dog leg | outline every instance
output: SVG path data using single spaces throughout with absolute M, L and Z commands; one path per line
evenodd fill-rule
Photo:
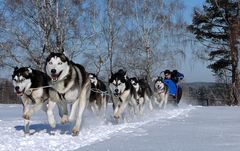
M 155 104 L 160 108 L 161 105 L 160 104 L 161 101 L 159 97 L 161 96 L 155 96 L 154 99 Z
M 91 105 L 91 109 L 93 113 L 95 116 L 99 115 L 99 107 L 96 103 L 96 100 L 95 100 L 91 103 L 90 107 Z
M 80 100 L 79 105 L 79 110 L 76 121 L 75 125 L 72 131 L 72 135 L 75 136 L 77 136 L 79 133 L 82 120 L 82 116 L 86 105 L 86 100 L 82 100 L 84 99 L 86 98 L 84 98 Z
M 47 109 L 48 101 L 44 101 L 46 102 L 43 102 L 42 109 L 46 114 L 47 112 L 48 107 Z
M 168 100 L 168 94 L 165 94 L 164 101 L 164 109 L 166 107 Z
M 24 132 L 25 134 L 29 134 L 30 130 L 29 132 L 29 126 L 30 120 L 26 119 L 24 119 Z
M 72 130 L 72 136 L 77 136 L 79 133 L 82 120 L 83 113 L 85 109 L 88 102 L 89 102 L 90 92 L 90 83 L 89 83 L 84 87 L 86 88 L 83 88 L 81 93 L 80 96 L 79 100 L 76 101 L 79 102 L 78 105 L 78 113 L 75 125 L 73 129 Z
M 150 110 L 151 112 L 153 109 L 152 101 L 147 95 L 145 98 L 146 105 L 147 103 Z
M 29 122 L 30 117 L 29 114 L 29 104 L 30 100 L 28 99 L 22 99 L 25 101 L 22 101 L 23 105 L 23 112 L 24 126 L 24 133 L 27 134 L 29 133 L 29 124 L 30 120 Z
M 166 94 L 162 93 L 160 95 L 160 99 L 161 103 L 160 101 L 159 107 L 160 109 L 164 109 L 165 107 L 165 101 L 166 103 L 165 99 L 165 95 Z
M 48 117 L 48 121 L 51 127 L 54 128 L 56 127 L 56 122 L 54 118 L 53 110 L 56 104 L 57 103 L 49 100 L 47 113 Z
M 139 114 L 142 115 L 144 110 L 144 106 L 145 102 L 144 103 L 144 98 L 139 98 L 139 106 L 138 104 L 139 108 Z
M 59 110 L 59 114 L 61 118 L 61 124 L 64 124 L 68 122 L 68 114 L 67 103 L 62 101 L 63 102 L 58 102 L 57 105 Z
M 104 117 L 105 117 L 106 110 L 107 106 L 107 103 L 106 96 L 103 96 L 102 99 L 101 111 L 100 109 L 101 113 L 101 116 Z
M 114 117 L 117 121 L 118 120 L 122 117 L 121 116 L 127 105 L 127 102 L 125 101 L 124 100 L 121 104 L 117 105 L 117 106 L 114 111 Z
M 78 109 L 79 104 L 79 100 L 78 102 L 79 98 L 78 97 L 78 100 L 73 103 L 71 107 L 71 112 L 70 113 L 69 120 L 70 122 L 74 122 L 76 118 L 76 113 Z

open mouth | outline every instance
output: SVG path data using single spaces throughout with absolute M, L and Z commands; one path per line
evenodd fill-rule
M 114 93 L 114 96 L 117 97 L 121 95 L 121 93 Z
M 51 74 L 52 81 L 55 81 L 53 82 L 57 81 L 62 72 L 62 71 L 58 73 L 60 74 Z
M 17 96 L 22 96 L 24 94 L 25 90 L 25 89 L 24 87 L 23 91 L 16 91 Z

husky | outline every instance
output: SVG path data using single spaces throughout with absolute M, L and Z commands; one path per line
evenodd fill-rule
M 46 112 L 47 110 L 47 99 L 49 98 L 48 87 L 48 83 L 49 77 L 44 73 L 38 70 L 35 70 L 29 67 L 22 67 L 20 68 L 16 67 L 13 72 L 12 76 L 12 80 L 14 88 L 15 93 L 21 98 L 23 106 L 23 111 L 24 127 L 24 131 L 27 135 L 29 132 L 29 121 L 32 115 L 39 110 L 42 109 Z
M 111 92 L 113 104 L 113 111 L 114 117 L 118 123 L 120 119 L 121 117 L 122 119 L 122 115 L 126 107 L 129 107 L 130 111 L 132 114 L 136 114 L 137 112 L 137 107 L 136 92 L 134 88 L 131 84 L 126 74 L 126 72 L 121 69 L 119 71 L 113 74 L 112 72 L 111 75 L 109 79 L 109 87 Z
M 145 79 L 139 79 L 135 77 L 131 78 L 130 79 L 131 83 L 135 89 L 136 91 L 137 97 L 137 101 L 139 108 L 140 114 L 144 113 L 143 112 L 144 106 L 144 104 L 148 104 L 150 110 L 153 110 L 153 108 L 152 104 L 151 99 L 153 95 L 153 93 L 149 85 Z
M 72 130 L 72 135 L 75 136 L 79 134 L 83 113 L 89 101 L 91 85 L 88 73 L 86 72 L 84 67 L 71 61 L 62 53 L 55 53 L 53 52 L 47 57 L 45 65 L 45 70 L 47 74 L 51 79 L 49 83 L 52 89 L 49 89 L 49 102 L 47 114 L 49 123 L 53 128 L 56 127 L 56 124 L 53 113 L 53 109 L 57 103 L 62 104 L 62 108 L 59 108 L 60 116 L 62 117 L 61 122 L 64 123 L 69 121 L 71 122 L 75 121 L 75 124 Z M 72 106 L 71 107 L 70 115 L 68 117 L 67 105 L 69 102 Z
M 91 82 L 91 90 L 89 104 L 91 109 L 94 114 L 104 116 L 106 111 L 108 99 L 107 92 L 108 92 L 107 89 L 106 85 L 99 79 L 98 78 L 95 74 L 91 73 L 89 73 L 89 77 Z
M 154 100 L 156 101 L 154 101 L 157 105 L 158 103 L 159 108 L 165 109 L 164 108 L 166 107 L 168 100 L 169 93 L 168 92 L 168 88 L 166 84 L 164 82 L 162 77 L 157 77 L 154 83 L 154 94 L 155 98 Z

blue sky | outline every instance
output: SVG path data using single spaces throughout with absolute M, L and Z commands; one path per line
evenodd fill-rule
M 214 82 L 215 80 L 213 76 L 211 75 L 213 74 L 207 67 L 208 64 L 196 59 L 197 58 L 192 57 L 191 52 L 191 50 L 187 50 L 187 56 L 185 61 L 179 70 L 183 72 L 185 76 L 185 81 L 188 82 Z M 194 7 L 198 7 L 202 8 L 202 6 L 205 2 L 205 0 L 183 0 L 183 3 L 184 1 L 186 7 L 185 12 L 185 16 L 187 23 L 189 23 L 190 25 L 192 18 L 192 12 Z

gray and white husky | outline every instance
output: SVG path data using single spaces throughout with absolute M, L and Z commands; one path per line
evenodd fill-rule
M 153 94 L 153 93 L 148 83 L 147 84 L 147 80 L 143 79 L 139 79 L 135 77 L 131 77 L 133 78 L 130 78 L 131 83 L 135 89 L 136 91 L 138 103 L 140 114 L 142 114 L 144 109 L 144 106 L 147 105 L 148 105 L 149 109 L 152 110 L 153 110 L 152 101 L 151 101 Z
M 90 72 L 89 76 L 91 83 L 91 90 L 89 104 L 92 111 L 95 115 L 97 115 L 104 116 L 106 111 L 108 98 L 107 93 L 108 92 L 107 89 L 106 85 L 99 79 L 98 78 L 95 74 L 91 73 Z
M 129 107 L 131 114 L 136 114 L 138 111 L 138 106 L 136 98 L 136 92 L 134 88 L 130 82 L 126 75 L 126 72 L 121 69 L 119 71 L 113 74 L 113 72 L 111 75 L 109 79 L 109 86 L 111 93 L 113 101 L 113 110 L 114 118 L 116 119 L 117 123 L 121 117 L 122 119 L 122 115 L 124 111 L 127 107 Z
M 32 69 L 33 68 L 27 67 L 22 67 L 20 68 L 16 67 L 13 72 L 12 76 L 12 80 L 14 88 L 15 93 L 19 96 L 20 96 L 22 101 L 23 107 L 24 130 L 25 133 L 29 133 L 29 121 L 32 115 L 36 112 L 42 108 L 46 113 L 47 109 L 47 100 L 49 96 L 48 91 L 48 83 L 49 77 L 44 73 L 40 71 Z
M 48 109 L 47 113 L 50 126 L 55 128 L 56 124 L 53 113 L 53 109 L 57 103 L 62 104 L 62 108 L 59 108 L 60 115 L 62 118 L 62 124 L 68 121 L 75 121 L 75 124 L 72 130 L 72 135 L 75 136 L 79 134 L 83 113 L 89 101 L 91 85 L 88 73 L 86 72 L 84 67 L 69 60 L 64 54 L 60 53 L 52 53 L 46 58 L 45 70 L 47 74 L 51 79 L 49 82 L 52 88 L 53 89 L 49 89 L 49 96 L 50 94 Z M 68 103 L 72 104 L 70 114 L 68 117 L 67 104 Z
M 166 107 L 168 100 L 169 93 L 168 92 L 168 88 L 166 84 L 164 82 L 162 77 L 158 77 L 155 79 L 154 86 L 154 94 L 155 98 L 154 100 L 156 101 L 154 101 L 157 105 L 158 103 L 159 108 L 165 109 L 164 108 Z

